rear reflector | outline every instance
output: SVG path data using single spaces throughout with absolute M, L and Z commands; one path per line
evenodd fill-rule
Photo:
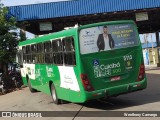
M 140 81 L 144 79 L 145 73 L 145 68 L 144 64 L 141 64 L 139 69 L 138 80 L 136 81 Z
M 82 83 L 84 87 L 85 90 L 89 92 L 92 91 L 94 91 L 94 89 L 89 80 L 87 75 L 86 74 L 82 74 L 80 75 L 81 77 Z

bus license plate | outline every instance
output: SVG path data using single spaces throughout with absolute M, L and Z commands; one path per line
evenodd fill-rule
M 121 79 L 121 77 L 120 76 L 117 76 L 113 77 L 109 80 L 113 81 L 117 81 Z

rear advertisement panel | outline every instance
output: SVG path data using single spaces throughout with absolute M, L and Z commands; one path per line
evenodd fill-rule
M 131 47 L 137 45 L 138 45 L 138 41 L 136 37 L 137 36 L 135 30 L 134 31 L 134 26 L 131 24 L 118 24 L 116 25 L 112 25 L 100 26 L 83 29 L 80 32 L 80 40 L 81 54 L 95 53 L 96 52 L 105 51 L 122 48 Z

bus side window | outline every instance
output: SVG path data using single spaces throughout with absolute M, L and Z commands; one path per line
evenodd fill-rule
M 30 62 L 34 63 L 38 63 L 37 62 L 36 56 L 37 48 L 36 44 L 32 44 L 34 45 L 31 45 L 31 49 L 32 53 L 31 51 L 32 55 L 32 61 Z
M 27 45 L 26 48 L 26 61 L 27 63 L 31 63 L 31 49 L 30 45 Z
M 52 64 L 53 63 L 53 59 L 52 46 L 51 42 L 49 41 L 50 42 L 45 42 L 44 45 L 45 59 L 45 63 Z
M 17 58 L 18 62 L 17 60 L 18 64 L 22 65 L 23 63 L 22 56 L 23 58 L 22 54 L 23 56 L 22 50 L 18 50 L 17 54 Z
M 73 37 L 68 37 L 63 39 L 63 43 L 64 57 L 64 64 L 67 65 L 76 65 L 75 52 L 74 41 Z
M 42 43 L 38 43 L 37 46 L 37 52 L 36 56 L 37 60 L 37 63 L 44 63 L 44 48 Z
M 26 47 L 24 46 L 22 47 L 23 59 L 23 63 L 26 63 Z
M 58 40 L 53 40 L 52 42 L 53 56 L 53 60 L 54 64 L 58 65 L 62 65 L 63 63 L 63 57 L 62 44 L 60 39 L 56 39 Z

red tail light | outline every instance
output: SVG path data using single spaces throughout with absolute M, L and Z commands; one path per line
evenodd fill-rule
M 94 91 L 94 89 L 89 80 L 87 75 L 86 74 L 82 74 L 80 75 L 81 77 L 82 83 L 84 87 L 85 90 L 89 92 L 92 91 Z
M 139 69 L 138 80 L 136 81 L 140 81 L 144 79 L 145 73 L 145 68 L 144 64 L 141 64 Z

